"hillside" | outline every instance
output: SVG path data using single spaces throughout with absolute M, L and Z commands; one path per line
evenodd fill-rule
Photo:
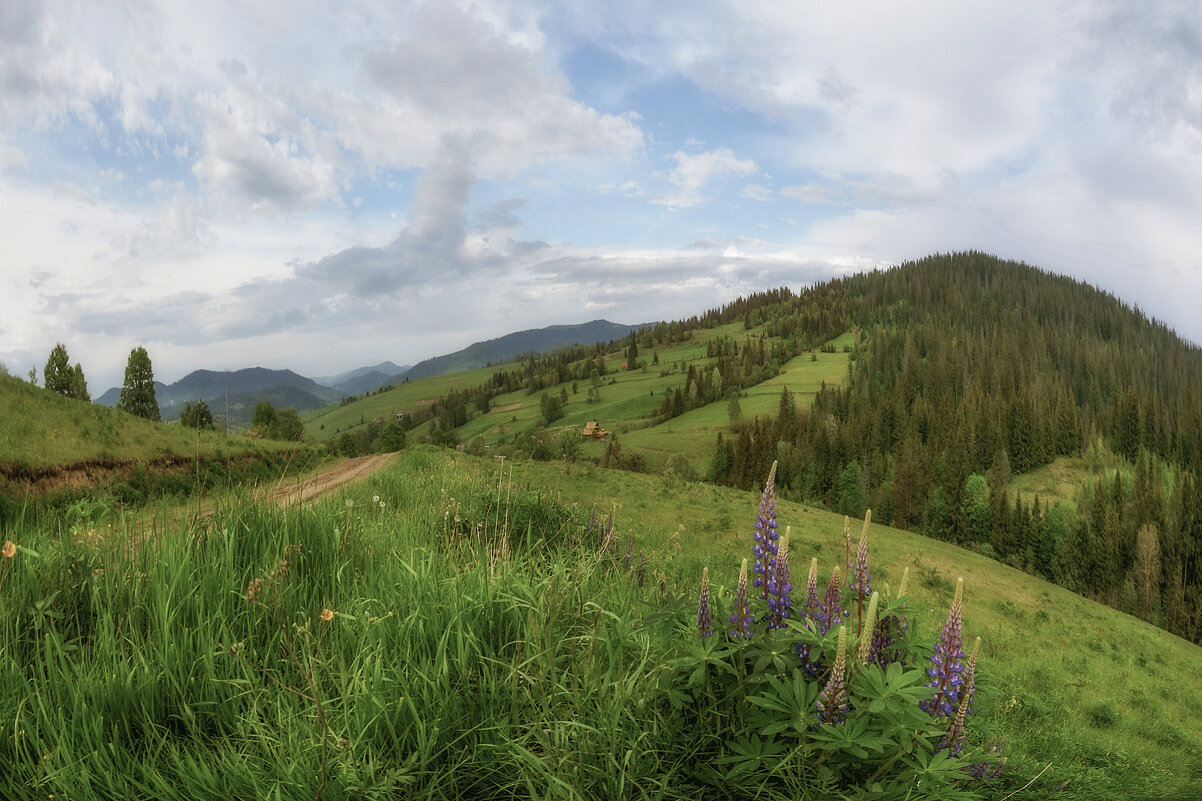
M 595 320 L 590 322 L 576 325 L 558 325 L 515 332 L 495 339 L 475 343 L 459 351 L 419 362 L 408 371 L 406 377 L 411 380 L 470 370 L 504 362 L 525 354 L 540 354 L 570 345 L 586 345 L 618 339 L 643 326 L 622 325 L 603 320 Z
M 12 377 L 0 375 L 0 468 L 4 473 L 96 461 L 149 460 L 159 458 L 218 455 L 231 456 L 280 446 L 241 437 L 228 437 L 213 431 L 194 432 L 175 426 L 152 422 L 114 409 L 61 396 Z
M 749 490 L 776 460 L 779 493 L 853 515 L 873 507 L 879 521 L 959 544 L 1156 623 L 1196 642 L 1202 629 L 1202 351 L 1113 297 L 1083 283 L 977 253 L 935 256 L 887 270 L 830 281 L 795 294 L 788 290 L 760 293 L 686 321 L 652 326 L 607 348 L 575 348 L 535 360 L 441 377 L 436 384 L 419 380 L 310 419 L 310 432 L 348 453 L 364 452 L 398 412 L 410 440 L 463 446 L 479 454 L 596 460 L 603 465 L 657 471 L 679 453 L 671 468 Z M 592 419 L 611 431 L 608 440 L 580 442 L 578 432 Z M 1066 465 L 1056 482 L 1024 477 L 1058 463 Z

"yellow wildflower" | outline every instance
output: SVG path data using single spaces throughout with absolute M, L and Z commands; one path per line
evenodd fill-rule
M 10 540 L 4 542 L 3 548 L 0 552 L 6 558 L 12 558 L 15 556 L 17 548 L 16 544 Z
M 333 611 L 327 608 L 322 611 L 320 618 L 323 622 L 328 622 L 332 620 L 334 615 Z

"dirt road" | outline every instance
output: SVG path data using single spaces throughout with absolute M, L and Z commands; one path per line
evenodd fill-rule
M 329 469 L 300 481 L 294 481 L 290 484 L 273 486 L 260 497 L 265 502 L 274 502 L 281 508 L 286 508 L 296 503 L 304 503 L 329 493 L 345 485 L 365 478 L 383 468 L 396 457 L 397 453 L 387 453 L 352 458 Z

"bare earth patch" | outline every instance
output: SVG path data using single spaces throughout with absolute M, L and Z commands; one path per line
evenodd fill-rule
M 281 508 L 286 508 L 296 503 L 308 502 L 338 489 L 350 483 L 364 479 L 388 465 L 398 454 L 386 453 L 352 458 L 340 463 L 332 468 L 297 482 L 273 487 L 261 496 L 262 502 L 274 502 Z

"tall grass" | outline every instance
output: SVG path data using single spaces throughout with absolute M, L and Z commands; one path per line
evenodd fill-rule
M 795 756 L 783 781 L 770 753 L 738 788 L 726 783 L 732 753 L 744 767 L 761 734 L 747 730 L 750 705 L 709 700 L 695 682 L 698 561 L 653 555 L 643 586 L 623 555 L 625 522 L 605 550 L 585 508 L 569 508 L 484 462 L 418 450 L 366 485 L 310 508 L 282 511 L 235 499 L 197 527 L 172 527 L 130 549 L 126 531 L 84 536 L 79 529 L 12 527 L 1 535 L 19 547 L 0 561 L 0 797 L 18 799 L 370 798 L 375 799 L 538 798 L 826 797 L 837 788 L 824 787 Z M 1018 790 L 1042 765 L 1009 771 L 1006 792 Z M 1013 797 L 1041 798 L 1050 788 L 1037 784 Z M 719 636 L 724 625 L 722 592 L 715 590 Z M 874 796 L 868 786 L 841 790 Z

